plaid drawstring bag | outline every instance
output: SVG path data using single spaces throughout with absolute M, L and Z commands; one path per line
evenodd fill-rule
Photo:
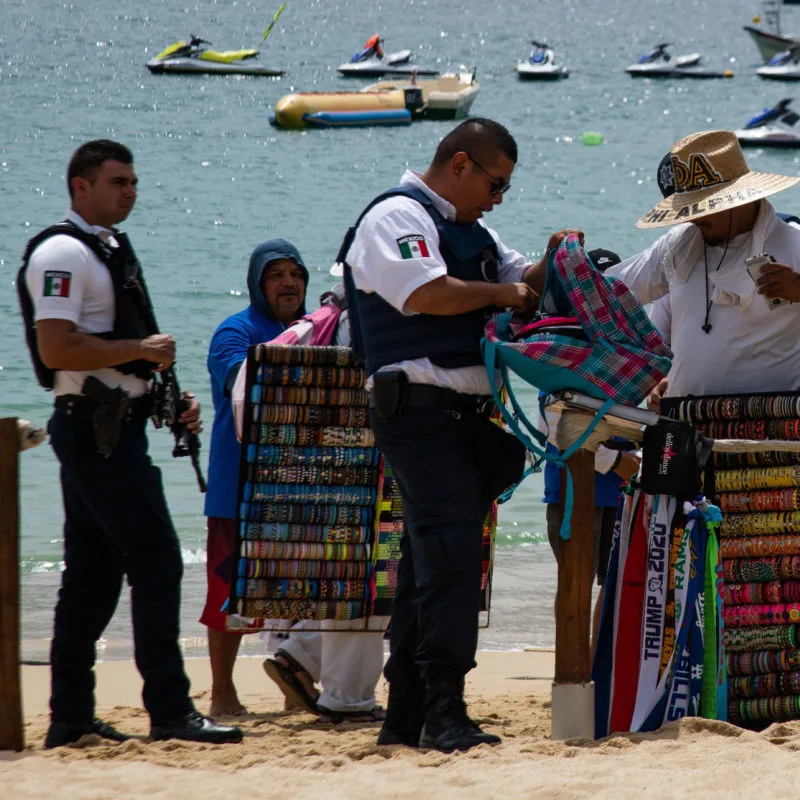
M 563 467 L 568 457 L 581 447 L 604 414 L 616 403 L 637 406 L 669 371 L 672 355 L 635 297 L 620 280 L 600 273 L 580 246 L 577 236 L 571 233 L 550 255 L 538 319 L 523 326 L 515 323 L 511 312 L 496 314 L 488 321 L 482 345 L 484 359 L 497 404 L 508 426 L 537 458 L 533 469 L 538 469 L 543 458 Z M 582 436 L 560 455 L 545 452 L 547 438 L 527 418 L 516 399 L 510 381 L 511 372 L 545 393 L 572 389 L 606 401 Z M 569 515 L 572 503 L 572 481 L 568 471 L 562 537 L 569 537 Z M 502 403 L 494 378 L 498 369 L 512 409 Z

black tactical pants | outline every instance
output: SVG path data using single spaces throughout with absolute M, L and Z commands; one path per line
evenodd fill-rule
M 370 408 L 370 420 L 378 445 L 393 468 L 404 501 L 406 528 L 391 619 L 390 656 L 383 673 L 394 689 L 406 694 L 433 668 L 463 675 L 475 666 L 480 598 L 482 532 L 484 519 L 497 495 L 520 478 L 524 464 L 524 449 L 518 440 L 476 411 L 457 410 L 444 405 L 422 407 L 408 406 L 389 419 L 381 419 L 375 408 Z
M 54 633 L 51 649 L 52 689 L 50 704 L 53 722 L 86 723 L 94 718 L 95 647 L 116 608 L 125 576 L 130 586 L 136 664 L 144 680 L 143 703 L 155 725 L 175 719 L 193 708 L 179 644 L 180 586 L 183 568 L 179 543 L 166 505 L 160 471 L 149 459 L 144 419 L 123 422 L 119 442 L 109 459 L 98 455 L 91 422 L 56 411 L 49 423 L 50 441 L 61 465 L 61 482 L 66 520 L 64 528 L 64 569 L 55 614 Z

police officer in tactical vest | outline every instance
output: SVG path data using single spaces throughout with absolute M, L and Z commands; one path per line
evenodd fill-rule
M 374 199 L 348 233 L 340 252 L 350 304 L 354 347 L 365 359 L 370 400 L 370 420 L 377 442 L 392 467 L 403 496 L 406 518 L 397 588 L 391 616 L 390 657 L 383 672 L 390 685 L 387 715 L 377 743 L 427 747 L 448 752 L 501 741 L 497 736 L 483 731 L 468 717 L 463 697 L 465 674 L 475 666 L 480 595 L 483 521 L 497 495 L 521 478 L 524 461 L 523 445 L 490 420 L 491 391 L 479 348 L 485 323 L 492 310 L 509 307 L 531 315 L 539 299 L 526 282 L 531 267 L 523 255 L 505 246 L 495 232 L 485 226 L 481 218 L 501 203 L 517 160 L 517 144 L 502 124 L 476 117 L 459 125 L 442 140 L 426 173 L 405 172 L 398 187 Z M 567 232 L 552 235 L 548 246 L 556 246 Z
M 178 642 L 182 563 L 179 542 L 166 505 L 160 470 L 150 462 L 145 426 L 154 408 L 150 387 L 155 373 L 170 368 L 176 356 L 173 336 L 157 333 L 138 261 L 125 235 L 113 227 L 128 217 L 136 201 L 137 183 L 131 151 L 117 142 L 98 140 L 81 145 L 72 156 L 66 177 L 72 206 L 65 221 L 40 233 L 28 244 L 17 282 L 32 359 L 41 384 L 54 392 L 54 412 L 49 424 L 50 441 L 60 463 L 64 509 L 64 571 L 56 609 L 51 654 L 51 720 L 44 746 L 49 748 L 70 744 L 89 732 L 118 742 L 130 738 L 95 717 L 94 680 L 95 646 L 114 613 L 125 577 L 130 585 L 136 663 L 144 680 L 143 701 L 151 719 L 151 737 L 219 743 L 242 741 L 241 729 L 220 725 L 194 710 Z M 197 434 L 201 428 L 199 405 L 188 393 L 178 422 Z

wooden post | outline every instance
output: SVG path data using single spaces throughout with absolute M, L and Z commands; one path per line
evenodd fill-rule
M 594 523 L 595 510 L 594 489 L 594 452 L 582 449 L 575 452 L 567 461 L 573 479 L 574 501 L 571 519 L 571 537 L 560 541 L 557 555 L 558 567 L 558 584 L 556 600 L 556 645 L 551 738 L 594 737 L 594 708 L 590 650 L 592 574 L 595 544 Z M 562 487 L 562 505 L 565 494 Z
M 20 603 L 19 580 L 19 509 L 18 434 L 16 418 L 0 419 L 0 750 L 22 751 L 24 747 L 20 670 L 20 637 L 19 614 Z

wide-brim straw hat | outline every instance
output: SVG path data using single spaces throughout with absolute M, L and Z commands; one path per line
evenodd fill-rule
M 733 132 L 720 130 L 695 133 L 680 140 L 671 148 L 670 153 L 674 176 L 675 192 L 661 201 L 643 216 L 635 225 L 640 228 L 658 228 L 695 220 L 753 202 L 791 187 L 800 181 L 800 177 L 750 171 L 746 163 L 740 144 Z

